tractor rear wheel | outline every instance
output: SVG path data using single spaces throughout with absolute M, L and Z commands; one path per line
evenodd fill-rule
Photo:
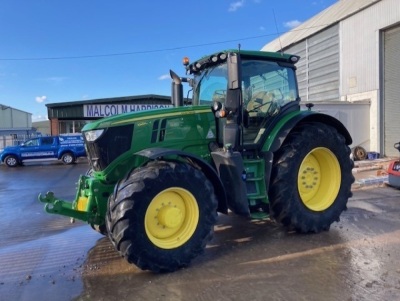
M 188 265 L 191 260 L 203 252 L 208 241 L 212 238 L 214 225 L 217 220 L 217 199 L 214 193 L 213 186 L 201 171 L 188 164 L 174 162 L 154 161 L 143 167 L 133 171 L 117 184 L 114 193 L 109 199 L 106 220 L 106 224 L 109 237 L 115 248 L 130 262 L 145 270 L 150 270 L 154 272 L 171 272 Z
M 351 150 L 346 144 L 343 136 L 333 127 L 320 123 L 307 123 L 299 126 L 289 134 L 282 146 L 274 156 L 274 162 L 271 176 L 272 182 L 270 188 L 270 208 L 272 217 L 284 225 L 301 233 L 327 231 L 333 222 L 338 221 L 341 214 L 346 209 L 348 198 L 352 196 L 351 186 L 354 181 L 352 170 L 354 164 L 350 157 Z

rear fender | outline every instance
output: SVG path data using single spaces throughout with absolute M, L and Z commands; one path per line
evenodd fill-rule
M 313 122 L 317 122 L 326 124 L 331 126 L 335 128 L 340 134 L 344 136 L 347 145 L 349 145 L 353 142 L 350 134 L 344 125 L 340 121 L 333 117 L 329 115 L 321 113 L 310 111 L 300 111 L 292 117 L 277 124 L 272 131 L 262 148 L 265 153 L 269 151 L 274 152 L 280 148 L 287 136 L 298 124 L 306 122 L 308 123 Z
M 155 160 L 170 156 L 177 156 L 186 160 L 191 161 L 192 165 L 200 169 L 211 182 L 218 200 L 218 212 L 226 214 L 228 213 L 227 199 L 225 190 L 223 185 L 215 169 L 207 162 L 201 158 L 190 153 L 175 149 L 157 148 L 150 148 L 134 153 L 137 155 L 147 158 L 151 160 Z

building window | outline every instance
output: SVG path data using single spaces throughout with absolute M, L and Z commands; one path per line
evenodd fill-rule
M 85 125 L 91 121 L 79 120 L 69 120 L 67 121 L 59 121 L 59 134 L 65 134 L 76 133 L 80 133 L 82 129 L 84 126 Z

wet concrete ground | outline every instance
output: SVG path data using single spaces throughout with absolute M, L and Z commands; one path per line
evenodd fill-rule
M 250 221 L 234 216 L 220 216 L 213 239 L 207 247 L 205 254 L 195 259 L 189 268 L 169 274 L 154 274 L 142 271 L 120 258 L 107 239 L 91 229 L 87 224 L 79 222 L 71 225 L 68 218 L 46 214 L 43 210 L 43 205 L 37 201 L 37 193 L 52 190 L 60 198 L 73 199 L 79 174 L 84 174 L 88 167 L 84 161 L 70 167 L 52 161 L 52 163 L 28 164 L 24 167 L 11 169 L 0 165 L 0 295 L 0 301 L 20 300 L 230 300 L 400 300 L 400 190 L 387 187 L 371 187 L 367 189 L 357 189 L 348 204 L 349 209 L 343 214 L 340 222 L 333 224 L 330 231 L 313 235 L 301 235 L 289 232 L 271 221 Z

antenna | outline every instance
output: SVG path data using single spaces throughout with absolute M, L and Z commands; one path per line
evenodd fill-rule
M 281 42 L 279 33 L 277 23 L 274 9 L 272 9 L 274 18 L 275 25 L 277 33 L 280 46 L 280 51 L 282 56 L 284 54 Z

